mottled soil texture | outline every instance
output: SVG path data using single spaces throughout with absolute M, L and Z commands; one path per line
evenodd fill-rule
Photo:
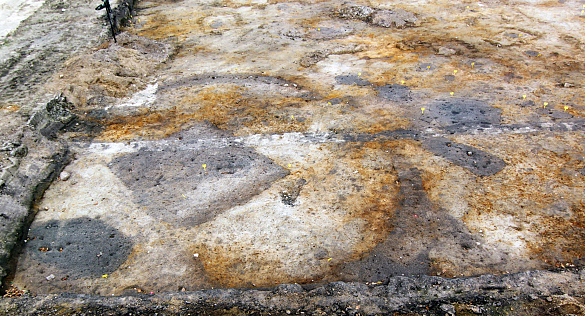
M 273 287 L 283 283 L 322 284 L 335 281 L 386 282 L 396 276 L 466 277 L 585 265 L 585 1 L 571 1 L 342 1 L 212 0 L 139 1 L 131 20 L 116 38 L 78 51 L 56 66 L 35 95 L 63 95 L 69 102 L 59 124 L 44 126 L 45 136 L 68 145 L 72 161 L 34 207 L 38 212 L 28 232 L 12 278 L 13 286 L 38 294 L 69 293 L 111 295 L 219 288 Z M 0 103 L 2 117 L 12 115 L 17 108 L 32 108 L 26 101 L 9 95 L 11 103 Z

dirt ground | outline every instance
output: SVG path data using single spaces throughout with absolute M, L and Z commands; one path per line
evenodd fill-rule
M 506 274 L 545 269 L 583 267 L 585 263 L 585 51 L 585 1 L 342 1 L 210 0 L 140 1 L 116 43 L 111 38 L 71 53 L 41 80 L 33 78 L 35 101 L 61 93 L 66 99 L 68 119 L 44 135 L 69 146 L 71 161 L 34 206 L 36 215 L 25 237 L 11 281 L 14 287 L 37 294 L 67 293 L 113 295 L 225 288 L 272 287 L 288 283 L 318 286 L 336 281 L 369 283 L 386 282 L 393 277 L 437 276 L 450 278 Z M 13 87 L 0 104 L 2 116 L 26 115 L 36 107 L 12 95 Z

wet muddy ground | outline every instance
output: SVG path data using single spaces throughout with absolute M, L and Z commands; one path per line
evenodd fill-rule
M 35 206 L 38 211 L 25 240 L 12 281 L 15 287 L 42 294 L 67 292 L 110 295 L 222 288 L 272 287 L 283 283 L 320 284 L 336 281 L 385 282 L 395 276 L 463 277 L 585 265 L 585 140 L 584 39 L 585 1 L 420 1 L 407 3 L 387 1 L 181 1 L 139 1 L 131 20 L 116 41 L 104 41 L 73 55 L 53 70 L 36 95 L 64 95 L 62 124 L 38 127 L 45 136 L 68 144 L 73 160 Z M 5 118 L 30 105 L 14 97 L 0 109 Z

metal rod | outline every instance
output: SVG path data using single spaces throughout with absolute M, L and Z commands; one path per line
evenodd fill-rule
M 106 8 L 107 18 L 110 25 L 111 33 L 116 44 L 117 42 L 115 34 L 115 30 L 111 16 L 111 9 L 110 5 L 109 0 L 103 0 L 103 4 L 102 4 L 97 7 L 96 6 L 96 10 L 101 10 L 105 8 Z

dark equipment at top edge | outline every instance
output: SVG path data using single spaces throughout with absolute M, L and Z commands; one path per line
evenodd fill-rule
M 114 39 L 115 43 L 117 43 L 115 35 L 115 31 L 114 26 L 112 19 L 111 12 L 112 12 L 109 0 L 103 0 L 103 3 L 96 7 L 96 10 L 101 10 L 105 8 L 107 13 L 107 18 L 110 25 L 111 32 Z

